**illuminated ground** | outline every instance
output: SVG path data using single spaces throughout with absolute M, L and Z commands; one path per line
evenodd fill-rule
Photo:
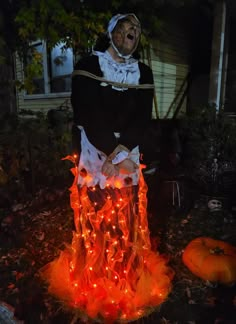
M 55 323 L 60 324 L 81 323 L 81 320 L 77 320 L 75 315 L 66 310 L 47 293 L 37 275 L 37 270 L 57 256 L 60 249 L 64 248 L 64 242 L 71 242 L 71 231 L 73 227 L 73 214 L 69 205 L 69 192 L 54 192 L 42 191 L 32 202 L 16 203 L 10 207 L 1 209 L 0 219 L 1 223 L 0 234 L 0 300 L 14 306 L 16 317 L 30 324 L 43 323 L 47 324 Z M 210 214 L 203 200 L 198 200 L 190 210 L 188 208 L 183 211 L 172 208 L 167 196 L 162 209 L 157 211 L 152 211 L 149 221 L 153 247 L 171 256 L 171 264 L 176 273 L 173 290 L 167 301 L 161 306 L 160 310 L 156 311 L 146 318 L 140 319 L 137 323 L 198 323 L 202 324 L 215 323 L 236 324 L 236 287 L 224 287 L 218 286 L 214 287 L 191 274 L 182 263 L 181 259 L 182 251 L 189 241 L 195 237 L 205 235 L 225 240 L 236 246 L 236 216 L 230 209 Z M 161 241 L 156 237 L 161 231 Z M 150 197 L 155 197 L 155 192 Z

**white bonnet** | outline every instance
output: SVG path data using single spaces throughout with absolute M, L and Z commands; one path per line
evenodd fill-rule
M 134 17 L 134 18 L 140 25 L 140 22 L 136 15 L 133 13 L 129 13 L 127 14 L 117 14 L 111 18 L 108 24 L 107 32 L 110 39 L 111 39 L 111 34 L 117 24 L 119 20 L 124 18 L 128 16 L 130 16 Z

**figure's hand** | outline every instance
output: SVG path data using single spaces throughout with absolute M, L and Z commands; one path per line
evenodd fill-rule
M 102 174 L 108 178 L 112 177 L 113 176 L 117 176 L 119 173 L 118 166 L 113 164 L 112 163 L 111 161 L 107 159 L 104 163 L 102 167 Z
M 134 173 L 138 167 L 138 165 L 136 163 L 129 159 L 126 159 L 124 160 L 117 165 L 119 170 L 119 173 L 124 174 Z

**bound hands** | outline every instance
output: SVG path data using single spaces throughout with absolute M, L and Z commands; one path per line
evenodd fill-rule
M 117 176 L 119 174 L 119 170 L 117 165 L 112 164 L 112 163 L 113 162 L 108 159 L 107 158 L 102 167 L 102 174 L 108 178 L 112 177 L 113 176 Z
M 113 176 L 116 176 L 120 174 L 127 174 L 135 172 L 135 171 L 138 167 L 138 165 L 129 158 L 128 157 L 124 159 L 120 162 L 115 164 L 111 162 L 117 155 L 120 152 L 124 151 L 129 152 L 129 150 L 125 147 L 121 145 L 118 145 L 117 147 L 108 158 L 107 158 L 102 167 L 102 172 L 105 176 L 109 178 Z

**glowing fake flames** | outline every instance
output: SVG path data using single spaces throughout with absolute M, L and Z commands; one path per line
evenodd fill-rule
M 60 253 L 59 258 L 49 264 L 42 269 L 42 274 L 49 284 L 49 291 L 70 306 L 80 310 L 89 317 L 104 322 L 118 322 L 134 320 L 143 316 L 166 299 L 171 289 L 171 281 L 173 277 L 173 270 L 167 266 L 168 259 L 151 250 L 146 211 L 147 203 L 146 194 L 147 188 L 140 168 L 140 181 L 138 187 L 112 188 L 108 187 L 103 190 L 97 187 L 90 188 L 84 187 L 77 189 L 77 167 L 72 169 L 75 179 L 71 189 L 71 206 L 74 211 L 74 217 L 76 230 L 73 234 L 72 245 Z

